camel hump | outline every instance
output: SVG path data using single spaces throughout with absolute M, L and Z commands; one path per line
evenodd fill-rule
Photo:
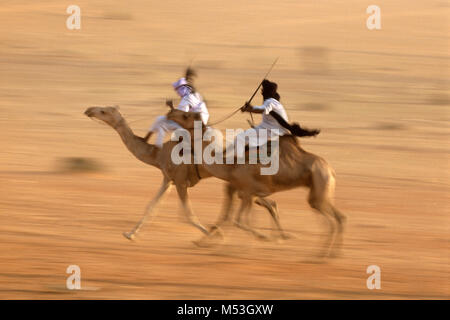
M 287 142 L 288 141 L 295 142 L 292 140 L 296 140 L 295 136 L 291 135 L 293 134 L 287 133 L 283 135 L 280 135 L 279 137 L 280 141 L 283 140 Z
M 298 139 L 294 136 L 289 134 L 285 134 L 287 135 L 279 136 L 279 141 L 280 151 L 283 145 L 286 149 L 289 145 L 299 147 L 299 143 Z M 256 152 L 259 152 L 262 147 L 263 150 L 267 150 L 269 156 L 271 153 L 273 140 L 266 140 L 268 141 L 260 146 L 252 147 L 250 147 L 247 143 L 245 146 L 245 153 L 248 154 L 250 150 L 256 149 Z
M 280 136 L 280 141 L 283 140 L 287 142 L 291 143 L 295 145 L 299 145 L 299 139 L 297 139 L 297 137 L 291 134 L 286 134 L 282 136 Z
M 281 152 L 292 152 L 293 149 L 300 152 L 301 153 L 306 153 L 306 151 L 301 147 L 300 140 L 294 135 L 290 134 L 286 134 L 282 136 L 280 136 L 280 148 Z

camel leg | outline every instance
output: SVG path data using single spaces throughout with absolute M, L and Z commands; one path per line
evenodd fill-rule
M 171 183 L 168 179 L 164 178 L 160 188 L 157 194 L 148 204 L 144 212 L 143 216 L 136 226 L 129 232 L 124 232 L 123 234 L 126 238 L 130 240 L 134 240 L 135 236 L 138 232 L 146 220 L 151 214 L 154 208 L 159 202 L 164 194 L 170 189 Z
M 226 184 L 225 191 L 226 196 L 224 204 L 221 215 L 213 228 L 218 228 L 222 224 L 227 221 L 228 221 L 230 214 L 232 210 L 233 197 L 237 190 L 230 184 Z M 277 206 L 276 202 L 272 200 L 259 197 L 255 201 L 255 203 L 261 206 L 266 208 L 269 212 L 274 220 L 275 220 L 280 231 L 282 232 L 282 229 L 279 223 L 278 219 Z
M 282 239 L 290 239 L 292 236 L 289 235 L 283 230 L 279 221 L 279 216 L 276 202 L 272 200 L 260 197 L 255 200 L 255 203 L 267 209 L 269 212 L 273 220 Z
M 187 187 L 184 185 L 178 185 L 176 186 L 179 197 L 181 201 L 184 212 L 189 222 L 205 234 L 208 235 L 209 233 L 207 229 L 201 224 L 197 216 L 193 213 L 188 197 L 187 191 Z
M 345 216 L 334 207 L 332 198 L 334 193 L 335 183 L 335 178 L 334 171 L 325 163 L 320 161 L 313 164 L 312 171 L 312 183 L 310 187 L 310 191 L 308 201 L 312 208 L 316 209 L 325 219 L 328 224 L 329 228 L 327 239 L 325 243 L 322 256 L 329 256 L 333 249 L 337 238 L 339 246 L 343 232 L 343 224 L 345 220 Z
M 235 195 L 236 189 L 230 184 L 225 185 L 225 200 L 222 208 L 222 212 L 219 218 L 215 224 L 209 229 L 209 233 L 201 238 L 193 243 L 202 247 L 202 246 L 210 245 L 209 239 L 210 240 L 218 234 L 223 240 L 223 236 L 224 238 L 221 228 L 222 225 L 229 220 L 230 213 L 232 212 L 234 193 Z
M 317 199 L 311 191 L 308 201 L 311 207 L 316 210 L 316 212 L 320 213 L 323 218 L 328 226 L 328 232 L 324 243 L 323 248 L 318 256 L 325 257 L 329 256 L 331 249 L 332 249 L 335 237 L 336 229 L 334 218 L 334 214 L 331 210 L 331 206 L 325 201 L 321 199 Z
M 337 223 L 337 232 L 336 239 L 334 245 L 333 252 L 330 253 L 334 256 L 338 256 L 342 247 L 343 243 L 344 223 L 345 225 L 346 220 L 346 216 L 335 207 L 331 204 L 331 209 L 334 215 L 334 217 Z
M 268 240 L 267 236 L 266 236 L 252 228 L 249 223 L 249 214 L 251 210 L 252 204 L 252 198 L 246 196 L 242 198 L 241 204 L 235 224 L 237 227 L 245 231 L 247 231 L 251 233 L 256 237 L 261 240 Z M 245 216 L 247 221 L 246 225 L 242 223 L 241 224 L 241 219 L 244 215 Z
M 233 204 L 233 200 L 236 190 L 231 184 L 227 184 L 225 187 L 225 199 L 221 215 L 215 225 L 211 227 L 210 234 L 211 235 L 220 230 L 220 226 L 224 223 L 229 220 L 230 214 L 232 211 Z
M 230 214 L 232 210 L 232 206 L 233 200 L 236 190 L 231 184 L 227 184 L 225 188 L 225 192 L 226 196 L 221 215 L 216 223 L 216 226 L 219 226 L 225 222 L 228 221 Z

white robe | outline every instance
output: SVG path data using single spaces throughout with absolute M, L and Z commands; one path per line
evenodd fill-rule
M 259 110 L 263 110 L 262 117 L 262 122 L 258 125 L 241 133 L 236 136 L 235 143 L 238 139 L 243 140 L 245 139 L 245 144 L 249 144 L 250 147 L 261 146 L 268 142 L 266 140 L 272 140 L 276 139 L 281 136 L 290 132 L 280 124 L 278 122 L 274 117 L 270 115 L 270 111 L 274 111 L 278 113 L 287 123 L 288 121 L 287 114 L 283 106 L 280 102 L 273 98 L 270 98 L 265 100 L 261 106 L 255 106 L 252 108 Z M 256 132 L 257 141 L 247 141 L 250 139 L 248 137 L 253 130 L 257 131 Z
M 259 110 L 263 110 L 262 117 L 262 122 L 254 128 L 263 129 L 279 129 L 279 135 L 281 136 L 289 132 L 288 130 L 278 123 L 278 121 L 269 113 L 274 110 L 278 114 L 287 122 L 289 121 L 285 110 L 283 106 L 280 102 L 273 98 L 270 98 L 265 100 L 261 106 L 256 106 L 252 108 Z
M 199 112 L 203 122 L 205 126 L 209 118 L 209 114 L 206 105 L 203 101 L 201 95 L 198 93 L 189 93 L 182 98 L 176 109 L 186 112 Z M 148 130 L 157 134 L 155 143 L 158 147 L 162 147 L 164 141 L 165 135 L 169 132 L 174 131 L 182 127 L 177 123 L 171 120 L 168 120 L 166 116 L 159 116 Z
M 206 125 L 208 121 L 209 117 L 209 113 L 207 109 L 206 105 L 201 96 L 199 93 L 195 92 L 184 96 L 181 100 L 177 108 L 178 109 L 187 112 L 199 112 L 203 123 Z

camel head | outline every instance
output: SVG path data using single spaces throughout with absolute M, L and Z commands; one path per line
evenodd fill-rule
M 115 128 L 123 121 L 123 118 L 119 111 L 117 106 L 111 107 L 113 106 L 109 106 L 105 107 L 90 107 L 83 113 L 87 116 L 91 118 L 95 118 L 100 120 L 106 123 L 112 127 Z
M 168 112 L 167 117 L 167 119 L 173 121 L 177 123 L 184 128 L 188 130 L 194 128 L 194 121 L 200 121 L 202 120 L 199 112 L 186 112 L 176 109 L 172 109 Z

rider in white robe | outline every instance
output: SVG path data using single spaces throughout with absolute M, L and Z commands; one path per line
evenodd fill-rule
M 206 125 L 209 118 L 207 107 L 201 95 L 193 90 L 192 86 L 190 86 L 185 78 L 181 78 L 176 82 L 172 84 L 175 90 L 181 98 L 179 105 L 176 108 L 185 112 L 199 112 L 203 123 Z M 148 134 L 144 139 L 147 141 L 153 133 L 157 134 L 155 145 L 159 147 L 163 146 L 165 135 L 169 132 L 174 131 L 182 127 L 175 122 L 166 118 L 166 116 L 159 116 L 150 128 Z
M 262 84 L 262 93 L 264 100 L 263 104 L 259 106 L 252 106 L 247 102 L 242 109 L 243 112 L 262 113 L 262 122 L 253 128 L 247 130 L 237 135 L 235 141 L 243 140 L 240 141 L 246 140 L 245 143 L 252 147 L 260 146 L 268 142 L 266 140 L 272 140 L 289 133 L 289 130 L 282 126 L 270 113 L 272 111 L 276 113 L 287 122 L 289 121 L 287 114 L 283 106 L 279 101 L 280 97 L 276 91 L 277 87 L 276 83 L 264 80 Z M 257 140 L 249 138 L 256 130 Z

